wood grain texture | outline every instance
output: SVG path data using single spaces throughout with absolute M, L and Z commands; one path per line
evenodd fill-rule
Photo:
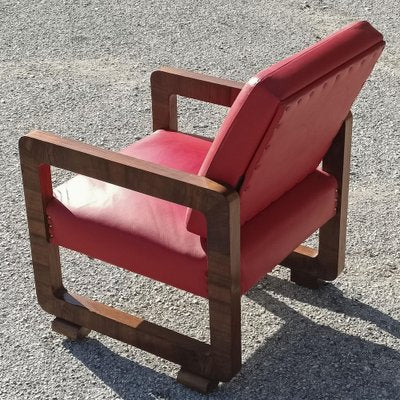
M 180 365 L 189 373 L 213 382 L 229 380 L 240 368 L 241 360 L 240 325 L 239 196 L 234 190 L 205 178 L 171 169 L 124 155 L 101 149 L 41 131 L 34 131 L 20 139 L 20 154 L 37 295 L 39 303 L 43 309 L 61 319 L 77 326 L 95 330 L 158 355 Z M 45 214 L 46 204 L 52 195 L 50 165 L 118 185 L 133 190 L 197 209 L 204 213 L 207 221 L 208 233 L 207 255 L 208 259 L 208 280 L 211 341 L 209 345 L 80 296 L 68 293 L 62 283 L 61 270 L 58 247 L 48 242 L 50 221 Z M 69 330 L 57 322 L 58 330 L 65 334 Z
M 323 265 L 323 275 L 325 280 L 333 280 L 343 271 L 345 262 L 346 235 L 349 187 L 351 150 L 352 124 L 352 115 L 350 112 L 346 119 L 342 125 L 328 152 L 324 157 L 322 166 L 323 170 L 334 176 L 338 182 L 337 209 L 336 215 L 323 226 L 320 228 L 319 237 L 319 258 L 324 261 Z
M 244 84 L 237 82 L 175 68 L 164 67 L 152 73 L 151 78 L 152 111 L 153 119 L 153 130 L 163 129 L 176 131 L 178 130 L 177 111 L 177 95 L 219 105 L 230 107 L 233 103 L 242 88 Z
M 52 330 L 67 337 L 71 340 L 80 340 L 87 336 L 90 332 L 90 329 L 85 328 L 59 318 L 55 318 L 52 322 Z
M 37 172 L 38 165 L 49 165 L 91 177 L 126 188 L 199 210 L 204 213 L 218 201 L 230 194 L 232 190 L 207 178 L 187 173 L 146 161 L 108 150 L 95 147 L 78 141 L 60 137 L 50 133 L 39 131 L 33 131 L 20 139 L 20 156 L 23 163 L 23 174 L 27 175 L 29 167 L 33 174 Z M 32 179 L 28 176 L 24 183 L 24 187 L 28 189 Z M 37 196 L 41 197 L 40 192 L 36 192 Z M 30 158 L 30 165 L 26 165 Z
M 339 274 L 343 271 L 345 260 L 346 233 L 350 166 L 352 123 L 352 114 L 350 112 L 341 126 L 326 155 L 323 160 L 322 166 L 323 170 L 334 176 L 337 179 L 338 187 L 336 213 L 330 220 L 319 229 L 319 244 L 318 251 L 309 248 L 305 246 L 300 246 L 284 260 L 280 264 L 288 267 L 296 271 L 292 276 L 292 280 L 297 283 L 309 287 L 318 287 L 320 284 L 319 280 L 331 281 L 337 278 Z
M 218 384 L 218 381 L 212 380 L 206 378 L 189 372 L 182 369 L 178 373 L 177 377 L 177 381 L 182 384 L 192 389 L 204 394 L 209 393 L 217 388 Z

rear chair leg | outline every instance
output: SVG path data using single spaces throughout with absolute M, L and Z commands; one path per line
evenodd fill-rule
M 335 177 L 338 185 L 337 195 L 336 214 L 324 225 L 319 229 L 319 249 L 317 251 L 306 246 L 300 246 L 285 259 L 281 264 L 291 269 L 291 280 L 297 284 L 303 286 L 310 288 L 317 288 L 321 285 L 322 281 L 332 281 L 337 278 L 344 268 L 345 256 L 346 234 L 347 214 L 349 183 L 351 140 L 352 120 L 351 111 L 340 128 L 337 134 L 323 160 L 322 169 Z
M 302 286 L 311 289 L 318 289 L 323 283 L 323 281 L 314 276 L 310 275 L 298 270 L 292 269 L 290 273 L 290 280 L 300 286 Z

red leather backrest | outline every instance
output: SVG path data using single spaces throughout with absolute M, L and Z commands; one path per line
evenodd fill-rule
M 225 183 L 239 189 L 241 200 L 241 223 L 248 221 L 317 168 L 378 58 L 384 46 L 382 35 L 367 22 L 355 22 L 314 45 L 259 73 L 248 81 L 232 106 L 218 133 L 202 166 L 199 173 L 216 181 Z M 188 229 L 204 237 L 206 233 L 204 218 L 197 212 L 188 210 Z

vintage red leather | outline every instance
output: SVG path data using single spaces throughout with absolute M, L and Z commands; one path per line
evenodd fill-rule
M 185 222 L 187 208 L 84 176 L 77 176 L 54 190 L 54 198 L 48 205 L 46 210 L 51 222 L 52 243 L 63 246 L 207 298 L 207 260 L 204 248 L 207 244 L 199 236 L 188 231 Z M 308 236 L 334 214 L 336 182 L 334 178 L 323 172 L 316 171 L 263 212 L 242 227 L 241 263 L 242 267 L 242 293 L 249 289 Z M 196 174 L 212 142 L 178 133 L 160 130 L 124 149 L 122 153 L 188 172 Z
M 314 45 L 259 73 L 248 82 L 238 96 L 222 125 L 199 173 L 218 182 L 223 182 L 240 190 L 241 204 L 241 223 L 245 223 L 316 169 L 370 73 L 384 46 L 382 35 L 367 22 L 355 22 Z M 188 215 L 188 229 L 202 236 L 206 236 L 205 220 L 199 213 L 189 210 Z

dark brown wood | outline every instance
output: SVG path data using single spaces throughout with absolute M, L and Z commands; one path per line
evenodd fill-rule
M 295 283 L 301 286 L 311 289 L 316 289 L 320 288 L 323 283 L 323 281 L 319 279 L 312 275 L 310 275 L 304 272 L 305 271 L 300 271 L 296 269 L 291 269 L 290 274 L 290 280 Z
M 315 258 L 318 254 L 318 250 L 304 245 L 299 245 L 294 251 L 295 253 L 312 258 Z
M 43 309 L 60 319 L 87 329 L 92 329 L 158 355 L 182 366 L 187 374 L 201 377 L 212 382 L 229 381 L 241 367 L 240 318 L 239 196 L 235 191 L 208 179 L 167 168 L 162 166 L 39 131 L 34 131 L 20 139 L 20 154 L 37 295 L 39 303 Z M 207 245 L 210 328 L 211 341 L 209 345 L 78 295 L 68 293 L 62 283 L 61 271 L 58 248 L 49 242 L 49 228 L 51 221 L 46 217 L 45 208 L 52 195 L 50 165 L 88 176 L 193 208 L 203 212 L 207 221 L 208 241 Z M 55 322 L 56 329 L 66 335 L 67 328 L 62 328 L 60 322 Z
M 319 256 L 321 260 L 327 260 L 323 265 L 323 277 L 327 280 L 334 280 L 344 270 L 345 258 L 346 236 L 349 186 L 350 170 L 351 147 L 352 125 L 352 115 L 350 112 L 346 119 L 342 125 L 329 150 L 323 160 L 323 170 L 334 176 L 338 182 L 337 211 L 335 216 L 319 229 Z
M 225 203 L 223 208 L 215 209 L 206 216 L 207 224 L 208 287 L 210 326 L 210 336 L 212 353 L 214 358 L 213 366 L 217 370 L 209 376 L 212 377 L 217 376 L 217 371 L 223 372 L 223 376 L 218 373 L 219 381 L 229 381 L 241 368 L 241 318 L 240 301 L 241 297 L 240 278 L 240 219 L 239 198 L 237 192 L 233 192 L 228 196 L 229 201 Z
M 181 369 L 178 373 L 177 377 L 177 381 L 182 384 L 192 389 L 204 394 L 209 393 L 217 388 L 218 384 L 218 381 L 214 381 L 206 378 Z
M 72 340 L 79 340 L 84 338 L 90 333 L 90 329 L 88 329 L 59 318 L 55 318 L 52 322 L 52 330 L 67 337 Z
M 219 105 L 230 107 L 233 103 L 242 88 L 244 84 L 237 82 L 175 68 L 164 67 L 152 73 L 151 78 L 152 111 L 153 119 L 153 130 L 162 129 L 178 131 L 177 112 L 177 95 L 195 99 Z
M 109 150 L 99 148 L 73 140 L 59 137 L 50 133 L 34 130 L 20 139 L 20 152 L 22 171 L 27 190 L 27 197 L 34 182 L 34 173 L 38 174 L 38 165 L 50 165 L 94 178 L 182 205 L 197 209 L 204 213 L 208 212 L 219 200 L 229 195 L 233 190 L 202 176 L 190 174 Z M 41 187 L 38 183 L 32 190 L 40 190 L 31 194 L 39 197 L 39 201 L 42 207 Z M 45 216 L 41 215 L 42 220 L 46 220 Z M 50 180 L 50 174 L 46 179 Z
M 323 280 L 330 281 L 336 279 L 343 270 L 345 259 L 346 231 L 347 219 L 348 197 L 350 169 L 351 140 L 352 126 L 352 114 L 350 112 L 341 126 L 327 153 L 323 159 L 322 168 L 336 178 L 338 186 L 336 214 L 325 224 L 319 230 L 319 242 L 318 251 L 305 246 L 301 246 L 294 250 L 281 264 L 292 269 L 292 280 L 297 283 L 304 286 L 317 285 L 319 284 L 318 280 Z M 314 277 L 315 282 L 311 283 Z
M 74 293 L 65 292 L 62 297 L 52 297 L 52 314 L 69 321 L 78 326 L 83 326 L 142 349 L 185 367 L 189 367 L 201 375 L 212 369 L 211 349 L 210 345 L 157 325 L 138 317 L 134 316 L 88 298 Z

